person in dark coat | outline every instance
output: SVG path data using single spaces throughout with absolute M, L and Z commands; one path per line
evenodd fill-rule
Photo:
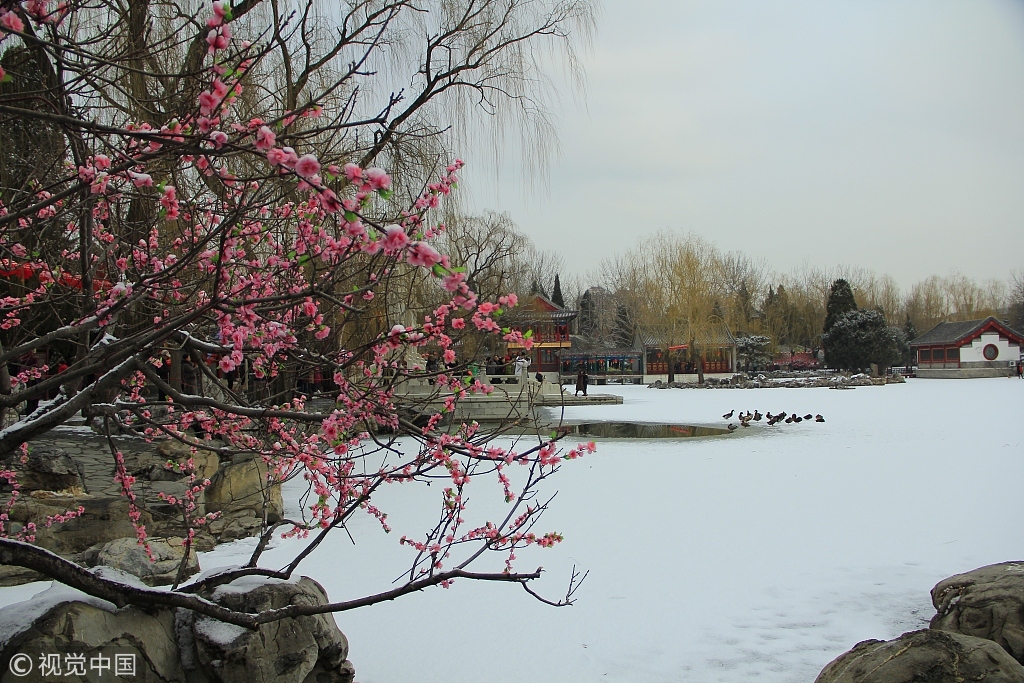
M 588 376 L 585 368 L 582 364 L 578 367 L 578 371 L 575 390 L 575 395 L 578 396 L 581 390 L 585 398 L 587 395 Z

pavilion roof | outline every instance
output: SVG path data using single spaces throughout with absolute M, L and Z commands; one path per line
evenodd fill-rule
M 910 342 L 910 346 L 922 346 L 946 344 L 955 344 L 973 339 L 982 332 L 990 330 L 996 331 L 1018 343 L 1024 342 L 1024 335 L 1010 328 L 992 315 L 987 318 L 976 320 L 948 322 L 943 322 L 938 324 L 930 330 Z

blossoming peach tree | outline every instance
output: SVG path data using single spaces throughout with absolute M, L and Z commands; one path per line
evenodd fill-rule
M 460 334 L 494 335 L 529 347 L 530 340 L 501 325 L 501 314 L 517 304 L 514 294 L 483 302 L 469 289 L 459 268 L 430 244 L 445 228 L 431 216 L 456 185 L 462 162 L 455 159 L 403 203 L 391 175 L 379 168 L 318 158 L 316 151 L 283 144 L 297 130 L 331 133 L 331 125 L 316 126 L 324 112 L 316 100 L 271 119 L 242 115 L 247 73 L 267 54 L 267 48 L 232 36 L 232 8 L 215 1 L 202 29 L 206 58 L 196 77 L 202 85 L 189 112 L 157 125 L 146 122 L 116 124 L 84 117 L 73 97 L 59 100 L 57 109 L 31 107 L 28 98 L 0 98 L 0 112 L 59 128 L 71 142 L 58 169 L 0 207 L 0 268 L 5 290 L 0 306 L 0 408 L 38 404 L 0 431 L 0 454 L 24 453 L 30 441 L 82 412 L 107 436 L 118 483 L 128 500 L 139 543 L 147 544 L 147 529 L 115 431 L 151 440 L 168 439 L 224 455 L 245 451 L 264 461 L 269 481 L 301 480 L 309 489 L 301 519 L 265 520 L 256 549 L 246 566 L 165 592 L 117 584 L 31 543 L 31 527 L 12 534 L 7 515 L 19 491 L 12 470 L 0 472 L 13 493 L 0 507 L 0 562 L 31 568 L 115 604 L 178 606 L 249 628 L 284 617 L 351 609 L 463 578 L 518 583 L 528 590 L 541 571 L 516 571 L 516 553 L 527 546 L 552 546 L 562 535 L 533 530 L 547 503 L 538 497 L 538 485 L 558 470 L 561 462 L 594 450 L 590 443 L 564 451 L 547 435 L 518 450 L 499 447 L 480 434 L 478 425 L 445 423 L 458 399 L 490 388 L 459 373 Z M 438 517 L 426 533 L 395 538 L 410 550 L 406 577 L 390 591 L 346 602 L 293 606 L 258 614 L 236 612 L 198 596 L 199 590 L 246 575 L 287 578 L 355 515 L 370 515 L 388 532 L 387 511 L 375 505 L 377 492 L 395 485 L 427 484 L 440 479 Z M 0 2 L 0 36 L 29 50 L 48 50 L 60 40 L 59 26 L 76 21 L 74 3 Z M 190 458 L 175 465 L 190 482 L 183 499 L 169 498 L 187 530 L 186 561 L 199 531 L 213 519 L 196 502 L 209 481 L 200 479 Z M 401 283 L 424 278 L 442 300 L 412 325 L 391 320 Z M 498 519 L 476 519 L 467 508 L 467 491 L 474 481 L 497 479 L 507 509 Z M 401 412 L 402 384 L 425 379 L 444 402 L 440 410 L 417 421 Z M 260 567 L 260 556 L 278 534 L 306 539 L 287 566 Z M 161 355 L 169 349 L 193 365 L 208 391 L 160 372 Z M 311 401 L 293 389 L 295 377 L 312 368 L 325 369 L 323 400 Z M 59 347 L 70 350 L 59 373 L 46 364 L 14 365 L 21 357 Z M 431 369 L 404 361 L 412 349 L 435 349 L 444 362 Z M 241 375 L 282 390 L 254 396 L 238 389 L 232 379 Z M 472 564 L 497 553 L 504 563 L 490 572 L 474 571 Z M 53 70 L 42 77 L 59 90 L 64 74 Z M 57 524 L 81 512 L 73 509 L 47 521 Z M 577 583 L 575 574 L 565 597 L 551 604 L 567 604 Z

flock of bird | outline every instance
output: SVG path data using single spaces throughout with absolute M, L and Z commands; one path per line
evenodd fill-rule
M 773 415 L 769 412 L 762 414 L 755 410 L 752 414 L 749 410 L 745 413 L 740 413 L 736 415 L 741 427 L 749 427 L 751 421 L 760 422 L 763 418 L 767 418 L 767 425 L 771 426 L 783 421 L 786 424 L 799 423 L 805 420 L 810 421 L 812 420 L 820 423 L 825 422 L 824 417 L 820 414 L 813 415 L 809 414 L 802 416 L 795 414 L 789 414 L 783 412 Z M 722 416 L 725 419 L 731 419 L 736 412 L 734 409 Z M 727 426 L 729 431 L 735 431 L 739 427 L 735 424 L 730 422 Z

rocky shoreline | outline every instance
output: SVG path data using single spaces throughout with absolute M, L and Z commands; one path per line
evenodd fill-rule
M 747 389 L 770 388 L 822 388 L 845 389 L 863 386 L 882 386 L 888 384 L 901 384 L 907 381 L 902 375 L 896 374 L 873 376 L 864 373 L 849 375 L 816 373 L 811 371 L 795 373 L 778 372 L 762 373 L 751 379 L 747 374 L 735 374 L 729 378 L 706 378 L 704 384 L 693 382 L 663 382 L 659 380 L 646 386 L 653 389 Z

